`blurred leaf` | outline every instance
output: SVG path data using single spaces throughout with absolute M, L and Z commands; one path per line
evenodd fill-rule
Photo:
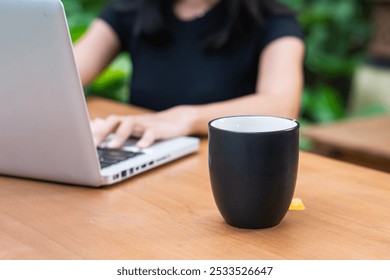
M 73 43 L 77 42 L 84 34 L 86 31 L 88 27 L 89 26 L 78 26 L 70 28 L 70 33 L 72 40 Z
M 125 79 L 127 80 L 127 78 L 130 74 L 130 70 L 129 59 L 127 55 L 121 55 L 94 81 L 92 85 L 93 89 L 98 90 L 104 89 L 105 88 L 111 84 L 114 84 L 120 82 Z
M 299 142 L 299 148 L 302 150 L 309 151 L 311 150 L 313 146 L 312 142 L 309 138 L 302 136 L 302 132 L 300 135 Z M 300 126 L 300 130 L 301 132 L 305 130 L 306 127 L 311 125 L 312 123 L 306 119 L 302 118 L 300 118 L 299 121 Z
M 352 115 L 350 116 L 367 117 L 371 116 L 382 115 L 388 113 L 389 113 L 389 111 L 386 106 L 387 105 L 381 104 L 374 104 L 376 105 L 367 106 L 359 111 L 360 112 L 355 113 Z
M 314 121 L 321 123 L 327 122 L 334 121 L 341 118 L 345 116 L 345 110 L 343 107 L 342 100 L 339 93 L 335 90 L 329 87 L 325 86 L 321 86 L 315 90 L 312 95 L 309 96 L 309 100 L 310 104 L 307 109 Z
M 282 0 L 282 2 L 290 6 L 289 7 L 293 8 L 292 9 L 297 11 L 300 10 L 303 5 L 304 5 L 305 1 L 306 0 L 284 0 L 284 1 Z
M 307 151 L 311 151 L 313 149 L 313 145 L 312 141 L 308 138 L 301 136 L 299 140 L 299 149 L 302 150 Z
M 302 111 L 308 110 L 307 109 L 310 105 L 311 100 L 310 99 L 312 92 L 311 94 L 311 89 L 307 87 L 305 87 L 302 96 L 301 105 Z
M 90 88 L 89 94 L 102 96 L 107 97 L 120 101 L 126 102 L 128 99 L 128 91 L 129 77 L 131 76 L 132 70 L 129 57 L 127 54 L 120 54 L 114 61 L 92 84 Z

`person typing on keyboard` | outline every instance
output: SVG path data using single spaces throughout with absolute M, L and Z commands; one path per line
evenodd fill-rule
M 147 147 L 157 140 L 186 135 L 206 135 L 208 121 L 219 116 L 243 114 L 272 115 L 293 118 L 298 116 L 303 85 L 303 68 L 304 46 L 302 31 L 292 11 L 277 1 L 266 0 L 117 0 L 108 6 L 92 24 L 86 34 L 75 46 L 75 57 L 83 85 L 86 86 L 98 76 L 103 70 L 120 52 L 125 51 L 130 54 L 133 66 L 133 74 L 131 78 L 130 103 L 139 106 L 154 110 L 154 113 L 137 116 L 117 115 L 113 114 L 106 119 L 94 119 L 91 124 L 96 145 L 99 146 L 110 134 L 114 135 L 107 144 L 107 148 L 118 148 L 131 136 L 139 137 L 137 144 L 141 149 Z

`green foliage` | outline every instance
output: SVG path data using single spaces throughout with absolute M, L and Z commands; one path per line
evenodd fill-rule
M 67 0 L 62 0 L 65 10 L 67 17 L 68 22 L 70 29 L 72 38 L 74 42 L 78 40 L 83 34 L 86 30 L 89 25 L 96 16 L 98 12 L 96 11 L 100 8 L 99 1 L 95 1 L 95 7 L 91 9 L 91 5 L 83 4 L 87 1 Z M 88 1 L 91 3 L 93 1 Z
M 84 92 L 88 95 L 92 95 L 101 96 L 124 102 L 128 100 L 128 93 L 129 77 L 131 76 L 132 70 L 129 57 L 127 54 L 120 54 L 113 62 Z M 93 20 L 101 11 L 108 0 L 79 0 L 62 0 L 66 12 L 72 39 L 74 43 L 80 39 L 86 31 Z
M 305 88 L 304 92 L 302 105 L 306 110 L 307 114 L 310 115 L 313 121 L 321 123 L 342 118 L 345 114 L 345 111 L 343 107 L 343 101 L 342 101 L 339 93 L 333 88 L 326 86 L 319 86 L 314 88 L 308 87 Z
M 303 9 L 299 18 L 306 32 L 307 56 L 306 64 L 309 70 L 319 77 L 331 78 L 334 75 L 351 75 L 357 65 L 361 60 L 361 50 L 367 38 L 368 30 L 368 26 L 365 18 L 362 18 L 361 5 L 354 0 L 332 1 L 317 0 L 310 5 L 305 9 Z
M 86 93 L 113 99 L 124 102 L 128 100 L 128 86 L 130 77 L 132 72 L 132 68 L 129 62 L 129 57 L 125 54 L 121 54 L 93 83 Z
M 335 120 L 346 116 L 345 107 L 347 100 L 352 76 L 357 66 L 363 62 L 365 48 L 370 32 L 370 26 L 366 9 L 361 1 L 351 0 L 283 0 L 287 4 L 298 12 L 298 18 L 304 30 L 306 47 L 305 72 L 306 79 L 302 107 L 304 118 L 316 122 L 326 122 Z

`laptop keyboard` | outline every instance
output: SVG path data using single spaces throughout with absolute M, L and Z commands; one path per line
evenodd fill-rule
M 143 154 L 140 152 L 136 152 L 126 151 L 118 149 L 98 148 L 97 148 L 99 159 L 101 165 L 101 169 L 109 166 L 134 157 Z

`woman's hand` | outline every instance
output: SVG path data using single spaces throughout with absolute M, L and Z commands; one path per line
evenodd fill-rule
M 152 113 L 143 115 L 125 116 L 112 115 L 105 119 L 96 119 L 91 122 L 91 126 L 95 145 L 98 146 L 105 140 L 108 135 L 113 134 L 113 138 L 108 142 L 107 147 L 110 148 L 120 148 L 131 135 L 141 139 L 137 142 L 137 146 L 141 148 L 146 148 L 152 144 L 157 140 L 167 139 L 172 137 L 188 135 L 194 133 L 194 126 L 197 116 L 196 109 L 190 106 L 178 106 L 167 110 L 156 113 Z

